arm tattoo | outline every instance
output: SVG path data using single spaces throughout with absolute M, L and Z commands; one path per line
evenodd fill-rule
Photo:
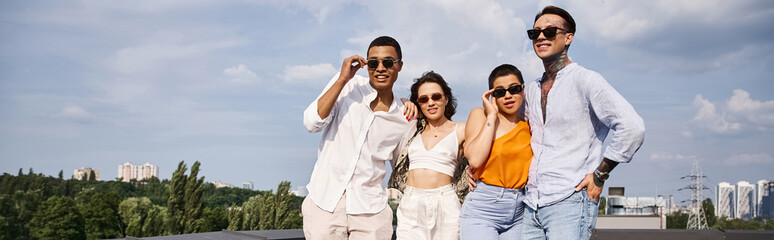
M 486 126 L 491 127 L 491 122 L 487 122 Z

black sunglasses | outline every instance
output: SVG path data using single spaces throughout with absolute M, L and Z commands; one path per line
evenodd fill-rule
M 529 39 L 534 40 L 538 38 L 541 32 L 543 33 L 545 37 L 551 39 L 555 37 L 557 33 L 557 30 L 560 30 L 567 31 L 567 30 L 557 27 L 547 27 L 549 28 L 541 29 L 543 30 L 533 29 L 527 30 L 527 32 Z
M 397 62 L 401 60 L 399 60 L 389 58 L 387 59 L 380 60 L 385 68 L 391 68 Z M 375 59 L 370 59 L 368 60 L 367 61 L 367 65 L 369 69 L 375 69 L 377 68 L 379 64 L 379 60 Z
M 496 98 L 499 98 L 505 96 L 507 90 L 511 95 L 514 95 L 521 92 L 523 89 L 523 85 L 514 85 L 516 86 L 512 86 L 507 89 L 501 88 L 496 89 L 492 92 L 492 96 Z
M 422 104 L 427 102 L 431 99 L 435 101 L 439 101 L 442 97 L 443 95 L 439 93 L 434 93 L 430 96 L 432 97 L 428 97 L 427 95 L 420 96 L 417 100 L 418 103 L 422 103 Z

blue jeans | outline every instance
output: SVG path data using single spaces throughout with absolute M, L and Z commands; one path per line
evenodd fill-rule
M 467 195 L 460 211 L 460 239 L 519 239 L 521 234 L 520 230 L 524 208 L 523 200 L 524 198 L 524 193 L 523 189 L 509 189 L 491 185 L 477 181 L 477 187 Z
M 530 206 L 525 207 L 524 222 L 522 228 L 522 239 L 526 240 L 547 239 L 556 240 L 573 239 L 590 239 L 591 233 L 595 226 L 598 210 L 598 202 L 589 198 L 585 189 L 574 193 L 565 199 L 552 205 L 539 207 L 533 210 Z

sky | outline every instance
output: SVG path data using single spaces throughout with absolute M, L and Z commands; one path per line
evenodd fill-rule
M 217 180 L 238 185 L 244 181 L 253 181 L 257 190 L 275 189 L 279 181 L 288 180 L 294 187 L 306 185 L 314 165 L 321 134 L 308 133 L 302 125 L 302 113 L 341 66 L 343 59 L 352 55 L 366 55 L 367 45 L 376 37 L 389 34 L 402 45 L 404 65 L 394 89 L 395 95 L 407 97 L 412 80 L 433 69 L 448 81 L 459 102 L 454 121 L 465 121 L 470 110 L 481 105 L 480 96 L 487 88 L 486 77 L 495 66 L 508 62 L 521 69 L 530 83 L 544 72 L 525 31 L 531 27 L 536 13 L 546 5 L 557 5 L 571 12 L 577 23 L 577 33 L 568 54 L 572 61 L 599 73 L 633 105 L 646 123 L 646 140 L 631 162 L 617 166 L 605 186 L 625 187 L 627 196 L 674 195 L 677 201 L 691 198 L 684 188 L 694 160 L 698 160 L 710 190 L 720 182 L 774 180 L 774 78 L 770 73 L 774 64 L 774 1 L 669 0 L 651 1 L 602 0 L 580 1 L 471 1 L 453 0 L 343 1 L 256 0 L 230 1 L 189 0 L 153 1 L 44 1 L 30 0 L 0 2 L 0 171 L 15 175 L 21 168 L 56 176 L 61 169 L 68 177 L 75 168 L 89 167 L 101 170 L 101 179 L 116 179 L 119 163 L 158 164 L 161 178 L 170 178 L 179 161 L 202 163 L 201 172 L 208 182 Z

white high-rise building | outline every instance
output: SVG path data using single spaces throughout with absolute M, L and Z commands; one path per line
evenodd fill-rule
M 253 182 L 248 181 L 246 182 L 242 182 L 242 188 L 252 190 L 254 189 L 254 185 Z
M 100 180 L 100 170 L 89 168 L 83 168 L 79 169 L 75 169 L 73 173 L 73 179 L 80 180 L 88 180 L 90 176 L 89 174 L 93 171 L 95 175 L 95 180 Z
M 736 213 L 734 217 L 744 219 L 753 219 L 755 212 L 755 186 L 745 181 L 741 181 L 737 183 L 736 190 Z
M 122 181 L 128 182 L 132 179 L 139 180 L 148 179 L 152 177 L 158 177 L 159 171 L 157 166 L 149 163 L 146 163 L 142 165 L 135 165 L 129 162 L 125 162 L 125 163 L 118 166 L 118 178 L 122 178 Z
M 769 195 L 769 181 L 765 180 L 759 180 L 756 185 L 755 202 L 755 206 L 756 211 L 755 212 L 754 217 L 761 217 L 765 215 L 763 208 L 764 199 Z
M 715 196 L 716 200 L 715 215 L 718 217 L 724 216 L 728 218 L 735 218 L 735 187 L 726 182 L 720 182 L 716 187 Z

